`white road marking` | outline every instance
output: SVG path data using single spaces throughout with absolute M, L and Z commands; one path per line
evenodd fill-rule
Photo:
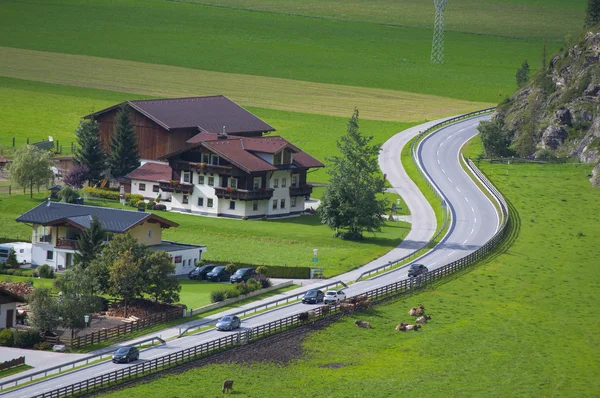
M 439 156 L 439 149 L 436 153 L 437 156 Z
M 455 253 L 457 251 L 451 251 L 453 252 L 449 253 L 447 257 L 449 257 Z
M 448 176 L 448 180 L 451 184 L 452 182 L 452 181 Z
M 438 261 L 431 263 L 430 266 L 432 266 L 436 264 L 437 262 Z
M 471 234 L 475 233 L 474 232 L 474 228 L 473 228 L 470 233 Z
M 466 242 L 468 241 L 468 239 L 464 239 L 466 240 L 462 243 L 463 245 L 467 243 Z
M 440 164 L 440 160 L 438 158 L 437 163 Z
M 441 144 L 440 142 L 440 147 L 444 146 L 443 145 L 443 141 Z
M 458 192 L 461 192 L 459 188 L 457 186 L 456 189 Z
M 474 213 L 475 212 L 473 207 L 471 207 L 471 211 Z M 466 199 L 466 198 L 465 197 L 465 199 Z
M 469 201 L 467 197 L 464 197 L 465 200 L 468 204 Z
M 443 168 L 441 169 L 444 174 L 446 173 L 444 169 Z
M 461 132 L 465 130 L 465 128 L 461 129 L 456 132 Z
M 452 136 L 453 135 L 451 135 L 447 137 L 446 140 L 450 139 Z
M 477 218 L 475 217 L 474 219 L 474 223 L 477 223 Z

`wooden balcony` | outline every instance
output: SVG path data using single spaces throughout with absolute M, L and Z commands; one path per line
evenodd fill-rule
M 160 189 L 164 192 L 179 193 L 187 194 L 191 194 L 193 190 L 193 185 L 188 183 L 170 182 L 159 182 Z
M 78 240 L 74 239 L 58 238 L 57 241 L 56 248 L 71 249 L 75 250 L 77 241 Z
M 303 185 L 295 187 L 293 186 L 289 188 L 290 196 L 291 197 L 305 196 L 309 196 L 312 192 L 313 186 L 308 184 Z
M 195 171 L 203 173 L 213 173 L 223 175 L 231 175 L 232 166 L 216 165 L 206 163 L 192 162 L 179 160 L 174 162 L 172 167 L 176 170 L 189 171 Z
M 272 198 L 274 189 L 264 189 L 250 190 L 232 189 L 219 187 L 215 187 L 215 195 L 219 198 L 248 201 L 249 200 L 267 200 Z

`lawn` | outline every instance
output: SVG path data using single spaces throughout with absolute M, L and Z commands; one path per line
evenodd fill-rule
M 365 239 L 357 242 L 338 239 L 333 237 L 333 231 L 322 224 L 316 215 L 264 221 L 260 220 L 248 221 L 197 216 L 186 214 L 166 212 L 156 212 L 161 216 L 181 224 L 178 228 L 163 230 L 163 239 L 187 243 L 205 244 L 208 249 L 202 258 L 208 261 L 223 262 L 232 262 L 240 264 L 265 265 L 312 266 L 313 249 L 319 248 L 319 267 L 323 268 L 326 277 L 330 277 L 353 269 L 380 257 L 399 244 L 409 231 L 411 226 L 407 223 L 387 223 L 378 234 L 365 234 Z M 28 238 L 31 232 L 30 226 L 13 221 L 21 214 L 37 205 L 44 200 L 44 194 L 36 194 L 32 200 L 25 195 L 0 196 L 0 222 L 3 226 L 3 234 Z M 90 201 L 86 204 L 101 205 L 134 210 L 130 207 L 123 207 L 118 202 Z
M 179 302 L 186 305 L 189 308 L 195 309 L 207 305 L 211 303 L 211 293 L 216 290 L 228 290 L 232 288 L 231 283 L 215 283 L 202 281 L 198 281 L 186 279 L 180 279 L 179 282 L 182 288 L 180 294 L 180 298 Z
M 28 370 L 32 368 L 33 367 L 28 365 L 24 364 L 20 365 L 3 370 L 0 371 L 0 379 L 4 377 L 6 377 L 12 375 Z
M 249 397 L 309 396 L 326 392 L 329 397 L 363 396 L 385 396 L 410 395 L 434 397 L 461 396 L 485 397 L 596 396 L 600 388 L 600 321 L 595 310 L 600 292 L 600 270 L 597 266 L 600 250 L 597 239 L 600 234 L 600 204 L 597 190 L 586 180 L 591 167 L 583 165 L 501 165 L 482 162 L 480 167 L 495 183 L 514 207 L 514 243 L 504 252 L 459 277 L 415 295 L 405 297 L 366 313 L 346 318 L 305 340 L 303 358 L 284 366 L 267 363 L 214 365 L 165 377 L 106 395 L 112 397 L 141 395 L 162 396 L 176 390 L 178 396 L 194 395 L 198 384 L 212 393 L 218 391 L 224 378 L 235 379 L 237 395 Z M 401 321 L 408 322 L 407 309 L 423 303 L 433 319 L 417 333 L 397 333 L 393 327 Z M 356 328 L 352 323 L 358 318 L 369 321 L 375 327 L 370 330 Z
M 446 57 L 444 66 L 430 65 L 432 32 L 429 21 L 427 29 L 386 25 L 380 23 L 350 22 L 264 12 L 255 12 L 158 0 L 125 0 L 106 2 L 75 0 L 64 2 L 38 1 L 25 2 L 12 0 L 0 4 L 0 46 L 4 46 L 0 53 L 8 53 L 10 48 L 83 55 L 246 75 L 266 76 L 303 81 L 397 90 L 489 103 L 497 101 L 499 90 L 507 94 L 515 89 L 515 70 L 525 59 L 529 59 L 532 69 L 536 70 L 541 55 L 542 41 L 539 29 L 526 29 L 534 12 L 544 20 L 560 15 L 559 25 L 583 26 L 580 0 L 573 15 L 562 8 L 529 7 L 530 13 L 518 13 L 519 26 L 525 27 L 518 39 L 472 33 L 445 32 Z M 89 74 L 84 65 L 58 63 L 44 69 L 47 79 L 57 79 L 77 68 Z M 510 6 L 494 10 L 490 23 L 498 30 L 512 31 L 504 24 L 505 18 L 495 18 Z M 23 64 L 33 66 L 40 61 L 28 53 L 19 58 Z M 571 30 L 553 29 L 551 24 L 544 23 L 544 35 Z M 311 92 L 302 85 L 297 84 L 298 98 Z M 552 41 L 548 44 L 550 54 L 560 47 L 561 43 Z M 13 76 L 13 67 L 1 67 L 4 76 Z M 185 79 L 170 74 L 170 81 L 185 84 Z M 473 25 L 473 20 L 466 16 L 464 25 Z M 113 80 L 117 80 L 121 71 L 114 69 Z M 111 81 L 103 81 L 107 88 L 114 87 Z M 283 8 L 293 2 L 281 2 Z M 143 80 L 140 74 L 133 80 Z

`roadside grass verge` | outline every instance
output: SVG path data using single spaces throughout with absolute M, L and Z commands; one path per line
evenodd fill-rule
M 471 33 L 445 32 L 445 63 L 442 67 L 430 64 L 432 18 L 427 18 L 427 28 L 402 27 L 363 22 L 344 22 L 299 16 L 237 10 L 155 0 L 123 0 L 108 3 L 74 0 L 64 4 L 41 1 L 24 2 L 12 0 L 3 2 L 0 20 L 0 53 L 10 53 L 8 48 L 94 56 L 99 68 L 93 70 L 73 59 L 63 62 L 19 57 L 23 71 L 39 63 L 38 78 L 54 79 L 56 83 L 67 83 L 63 79 L 74 79 L 72 73 L 77 68 L 88 78 L 102 75 L 100 68 L 107 59 L 119 59 L 225 73 L 272 77 L 301 81 L 396 90 L 490 103 L 498 101 L 499 90 L 509 95 L 516 87 L 514 73 L 523 60 L 539 58 L 542 48 L 542 37 L 563 29 L 554 30 L 549 23 L 557 13 L 562 16 L 552 24 L 564 25 L 565 9 L 547 9 L 537 4 L 529 8 L 531 13 L 545 16 L 539 32 L 525 30 L 518 39 Z M 129 74 L 125 69 L 104 69 L 110 78 L 98 83 L 112 89 L 126 86 L 120 76 Z M 192 87 L 190 79 L 181 72 L 162 76 L 171 86 Z M 155 86 L 158 79 L 151 79 L 138 64 L 130 84 L 147 80 L 149 88 Z M 495 11 L 487 17 L 484 26 L 492 25 L 497 30 L 510 31 Z M 298 84 L 294 104 L 299 108 L 311 87 Z M 257 86 L 244 76 L 243 81 L 252 97 L 257 97 Z M 465 25 L 473 25 L 483 17 L 472 13 L 463 19 Z M 221 84 L 226 81 L 218 78 L 217 91 L 240 100 Z M 578 21 L 572 26 L 583 26 L 582 10 L 580 6 L 577 13 L 568 20 Z M 2 66 L 3 75 L 33 80 L 33 77 L 9 75 L 15 71 Z M 548 42 L 548 54 L 557 50 L 561 43 Z M 533 20 L 524 15 L 518 19 L 523 27 Z M 274 99 L 271 105 L 240 103 L 270 108 L 278 104 Z M 195 95 L 216 93 L 195 88 Z M 276 83 L 269 86 L 276 99 Z M 280 2 L 283 9 L 294 2 Z M 350 97 L 352 106 L 362 104 Z M 209 75 L 200 74 L 209 82 Z M 501 8 L 511 9 L 512 3 Z M 388 13 L 393 19 L 397 13 Z M 386 9 L 378 2 L 381 11 Z M 537 63 L 530 62 L 535 70 Z
M 600 322 L 594 311 L 600 291 L 600 270 L 597 266 L 600 250 L 597 239 L 600 234 L 600 203 L 597 199 L 598 191 L 586 180 L 591 166 L 570 164 L 548 165 L 513 164 L 507 165 L 481 162 L 480 167 L 510 202 L 512 219 L 510 247 L 503 245 L 498 253 L 460 276 L 423 291 L 341 320 L 304 340 L 304 357 L 283 367 L 272 363 L 228 364 L 207 366 L 160 378 L 105 395 L 111 397 L 164 393 L 176 390 L 182 395 L 193 394 L 192 380 L 208 391 L 218 391 L 223 377 L 234 379 L 240 395 L 266 397 L 311 395 L 325 390 L 330 397 L 346 397 L 349 391 L 358 391 L 365 396 L 394 396 L 398 393 L 437 397 L 458 396 L 595 396 L 599 388 Z M 414 321 L 407 314 L 409 307 L 424 304 L 432 320 L 417 333 L 398 333 L 393 329 L 397 323 Z M 366 320 L 374 326 L 371 330 L 354 327 L 354 319 Z
M 9 376 L 25 371 L 32 368 L 33 367 L 25 364 L 23 364 L 0 371 L 0 379 Z

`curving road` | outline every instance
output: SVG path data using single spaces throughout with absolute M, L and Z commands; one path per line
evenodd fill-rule
M 479 117 L 448 126 L 429 136 L 419 146 L 418 155 L 423 168 L 445 197 L 452 212 L 452 222 L 448 235 L 434 250 L 417 260 L 432 270 L 466 255 L 475 250 L 491 238 L 496 231 L 499 221 L 494 206 L 465 173 L 459 163 L 458 155 L 461 145 L 477 133 L 476 127 L 479 121 L 487 117 Z M 405 199 L 412 212 L 413 229 L 405 241 L 391 253 L 362 268 L 336 278 L 346 281 L 354 280 L 357 274 L 379 262 L 387 264 L 387 257 L 400 258 L 404 252 L 418 248 L 427 242 L 435 230 L 435 218 L 432 211 L 414 185 L 405 179 L 400 161 L 400 151 L 404 143 L 423 126 L 411 129 L 411 134 L 400 133 L 391 138 L 383 147 L 380 162 L 383 170 L 392 184 Z M 109 362 L 99 364 L 37 383 L 0 395 L 8 397 L 29 397 L 121 368 L 128 365 L 115 365 Z M 165 345 L 148 349 L 141 352 L 141 361 L 178 351 L 223 336 L 225 332 L 208 331 L 183 338 L 170 341 Z M 347 288 L 348 295 L 354 295 L 407 277 L 407 266 L 368 280 L 359 282 Z M 266 323 L 296 313 L 304 311 L 311 306 L 300 304 L 294 304 L 244 319 L 243 326 L 247 328 Z

